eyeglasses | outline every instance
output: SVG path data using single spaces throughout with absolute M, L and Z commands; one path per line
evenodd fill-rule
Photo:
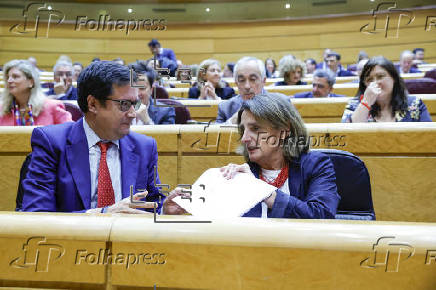
M 106 99 L 109 100 L 120 103 L 119 104 L 119 107 L 122 112 L 125 112 L 130 110 L 131 106 L 133 106 L 135 110 L 135 111 L 139 109 L 141 105 L 141 102 L 138 100 L 134 101 L 126 100 L 116 100 L 108 98 Z
M 57 71 L 56 73 L 55 71 L 55 76 L 59 76 L 57 77 L 63 76 L 70 77 L 72 76 L 72 72 L 68 71 L 68 72 L 61 71 Z

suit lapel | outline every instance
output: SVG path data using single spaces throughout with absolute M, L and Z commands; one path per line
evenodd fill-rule
M 121 172 L 122 199 L 130 195 L 130 186 L 133 185 L 134 193 L 136 192 L 136 180 L 137 180 L 139 156 L 135 151 L 135 146 L 131 140 L 129 134 L 121 139 L 119 143 L 120 145 Z
M 83 118 L 74 124 L 71 130 L 71 133 L 68 138 L 66 150 L 67 160 L 69 166 L 77 189 L 85 209 L 89 209 L 91 206 L 91 192 L 89 154 L 88 144 L 83 127 Z

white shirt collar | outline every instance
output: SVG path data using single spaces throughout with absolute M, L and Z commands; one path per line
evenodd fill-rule
M 98 142 L 103 141 L 109 141 L 116 145 L 119 149 L 119 140 L 105 140 L 100 138 L 93 130 L 88 124 L 86 120 L 86 117 L 84 117 L 83 120 L 83 125 L 84 129 L 88 144 L 88 149 L 89 149 L 97 144 Z

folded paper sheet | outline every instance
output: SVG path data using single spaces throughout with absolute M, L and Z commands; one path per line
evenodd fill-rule
M 174 201 L 194 216 L 210 219 L 215 219 L 235 217 L 241 216 L 267 197 L 277 188 L 268 184 L 248 173 L 237 173 L 233 179 L 228 180 L 223 177 L 219 168 L 211 168 L 203 173 L 192 186 L 190 199 L 186 198 L 176 197 Z M 183 191 L 187 192 L 188 188 Z

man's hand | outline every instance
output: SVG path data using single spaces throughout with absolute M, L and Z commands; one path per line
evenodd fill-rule
M 146 125 L 150 124 L 151 123 L 151 119 L 148 113 L 148 107 L 146 105 L 142 104 L 141 105 L 137 112 L 136 110 L 137 118 L 139 119 Z
M 238 116 L 238 111 L 234 113 L 232 117 L 228 120 L 227 119 L 226 123 L 237 124 Z
M 275 200 L 277 193 L 275 190 L 269 197 L 263 200 L 266 204 L 267 204 L 268 208 L 272 208 L 275 201 Z
M 183 188 L 179 187 L 176 187 L 169 195 L 165 200 L 163 204 L 163 214 L 173 215 L 177 215 L 186 214 L 187 212 L 186 210 L 181 207 L 175 202 L 173 200 L 175 197 L 180 196 L 188 198 L 191 197 L 189 193 L 185 192 L 182 192 Z
M 56 82 L 54 85 L 54 91 L 56 95 L 63 94 L 65 94 L 68 88 L 67 84 L 66 83 L 66 79 L 64 78 L 60 78 L 60 82 Z
M 252 174 L 252 173 L 248 164 L 246 163 L 239 165 L 230 163 L 226 166 L 220 168 L 220 170 L 225 178 L 228 179 L 232 179 L 238 172 L 243 173 L 248 173 Z
M 129 196 L 114 204 L 108 207 L 106 213 L 117 213 L 140 214 L 153 214 L 148 212 L 136 209 L 137 208 L 154 208 L 154 202 L 145 202 L 131 203 Z M 133 195 L 133 200 L 138 201 L 143 198 L 149 193 L 146 191 L 144 192 L 139 192 Z M 91 210 L 85 211 L 88 213 L 101 213 L 102 208 L 89 209 Z

